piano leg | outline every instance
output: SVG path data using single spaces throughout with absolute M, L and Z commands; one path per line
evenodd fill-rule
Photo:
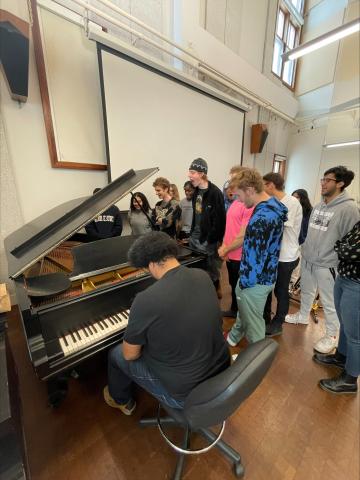
M 68 390 L 68 373 L 65 373 L 47 381 L 48 401 L 48 405 L 53 408 L 58 408 L 66 397 Z

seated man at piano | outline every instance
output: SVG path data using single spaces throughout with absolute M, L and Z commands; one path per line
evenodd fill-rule
M 229 351 L 222 333 L 222 319 L 218 300 L 210 278 L 205 271 L 180 265 L 177 259 L 178 247 L 175 241 L 163 232 L 151 232 L 137 239 L 129 250 L 128 258 L 132 265 L 139 268 L 148 268 L 151 274 L 157 281 L 145 290 L 137 295 L 131 307 L 129 321 L 122 344 L 116 346 L 109 352 L 108 375 L 108 385 L 104 389 L 104 399 L 108 405 L 121 411 L 127 415 L 131 415 L 136 407 L 133 391 L 134 383 L 138 384 L 161 402 L 173 408 L 183 408 L 185 399 L 192 389 L 206 379 L 219 373 L 228 367 L 230 363 Z
M 123 227 L 123 225 L 120 211 L 118 207 L 112 204 L 110 207 L 99 215 L 92 221 L 88 223 L 85 227 L 86 232 L 89 238 L 89 240 L 94 241 L 102 239 L 109 238 L 121 235 Z M 97 188 L 92 192 L 95 194 L 102 189 Z

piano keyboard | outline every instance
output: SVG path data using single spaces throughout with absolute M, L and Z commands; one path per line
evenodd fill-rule
M 97 321 L 93 323 L 89 322 L 84 323 L 79 329 L 71 331 L 58 339 L 62 350 L 65 356 L 71 355 L 112 334 L 121 330 L 125 329 L 128 323 L 129 314 L 130 310 L 126 310 L 112 315 L 106 318 Z

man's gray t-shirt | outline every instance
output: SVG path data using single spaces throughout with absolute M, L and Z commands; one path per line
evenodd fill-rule
M 216 293 L 208 274 L 200 269 L 179 266 L 167 272 L 161 279 L 144 291 L 138 294 L 134 301 L 130 311 L 129 323 L 125 333 L 124 340 L 131 344 L 142 345 L 142 356 L 149 368 L 173 397 L 177 399 L 184 399 L 197 384 L 225 369 L 229 364 L 229 351 L 222 333 L 222 321 L 220 309 Z

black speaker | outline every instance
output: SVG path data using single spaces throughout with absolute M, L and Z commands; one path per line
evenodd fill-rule
M 26 102 L 28 95 L 29 50 L 29 25 L 8 12 L 0 9 L 0 62 L 12 99 Z

